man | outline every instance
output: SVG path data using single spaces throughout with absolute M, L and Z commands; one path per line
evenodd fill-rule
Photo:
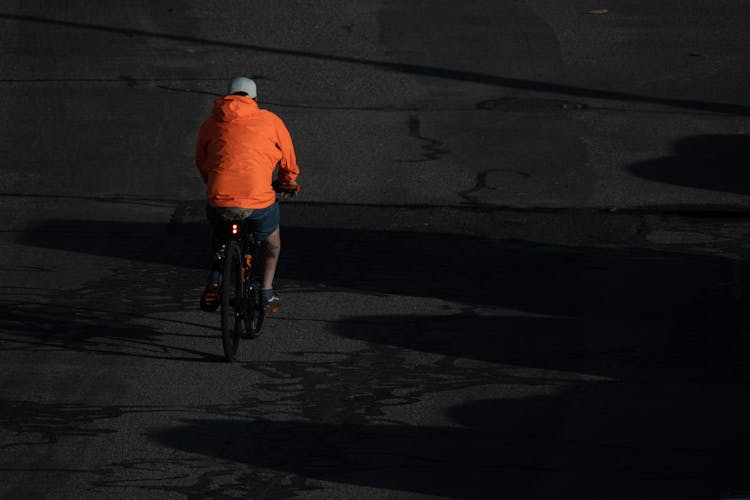
M 256 84 L 250 78 L 236 77 L 229 82 L 227 95 L 215 101 L 212 114 L 201 126 L 196 148 L 196 164 L 207 189 L 207 216 L 212 227 L 222 218 L 242 218 L 248 220 L 248 230 L 253 232 L 256 242 L 261 242 L 263 268 L 261 294 L 261 303 L 265 310 L 271 312 L 277 311 L 281 302 L 273 289 L 273 281 L 280 251 L 279 210 L 272 182 L 274 171 L 278 165 L 278 181 L 280 190 L 294 194 L 299 188 L 296 182 L 299 171 L 290 134 L 281 119 L 275 113 L 258 108 Z M 213 312 L 219 305 L 220 269 L 215 261 L 206 288 L 201 298 L 201 309 Z

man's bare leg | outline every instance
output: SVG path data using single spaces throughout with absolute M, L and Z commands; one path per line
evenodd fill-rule
M 276 230 L 267 237 L 262 244 L 263 273 L 262 284 L 262 289 L 271 289 L 273 286 L 273 282 L 280 253 L 280 231 L 277 226 Z

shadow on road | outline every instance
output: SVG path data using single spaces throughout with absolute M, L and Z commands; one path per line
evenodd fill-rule
M 569 247 L 516 240 L 488 239 L 457 234 L 404 231 L 364 230 L 283 226 L 283 255 L 278 273 L 280 278 L 305 283 L 325 284 L 328 289 L 336 287 L 374 294 L 390 294 L 437 298 L 466 305 L 510 308 L 528 312 L 574 317 L 591 317 L 616 314 L 668 317 L 727 297 L 721 284 L 734 280 L 732 273 L 738 262 L 726 258 L 630 248 Z M 128 262 L 160 265 L 198 270 L 207 269 L 207 226 L 196 223 L 172 225 L 107 221 L 51 220 L 37 226 L 23 236 L 21 243 L 39 247 L 121 259 Z M 179 295 L 184 292 L 173 286 L 168 292 Z M 163 285 L 170 288 L 169 277 L 163 277 Z M 740 262 L 741 274 L 745 274 L 746 263 Z M 183 275 L 179 283 L 191 283 Z
M 736 104 L 647 96 L 618 91 L 594 89 L 540 81 L 513 78 L 433 66 L 374 60 L 301 50 L 209 39 L 187 35 L 154 32 L 117 26 L 68 21 L 43 17 L 0 12 L 0 20 L 64 27 L 85 32 L 100 32 L 177 41 L 195 45 L 212 46 L 229 49 L 275 54 L 282 56 L 297 57 L 363 66 L 401 73 L 444 79 L 485 84 L 499 87 L 563 95 L 628 102 L 640 102 L 689 109 L 746 116 L 750 116 L 750 107 Z
M 740 308 L 717 303 L 715 313 L 700 307 L 692 311 L 687 307 L 673 316 L 659 319 L 620 315 L 596 317 L 563 318 L 489 314 L 485 315 L 460 314 L 443 316 L 399 315 L 360 316 L 334 325 L 334 329 L 340 336 L 411 350 L 437 354 L 454 359 L 470 359 L 516 367 L 533 368 L 637 381 L 706 378 L 731 382 L 734 375 L 741 376 L 747 375 L 744 356 L 750 347 L 749 339 L 743 337 L 743 314 Z
M 353 308 L 349 320 L 332 325 L 337 334 L 366 341 L 459 357 L 514 365 L 619 376 L 641 373 L 644 377 L 711 364 L 714 353 L 720 361 L 742 334 L 743 303 L 732 296 L 733 273 L 746 274 L 747 264 L 720 258 L 648 250 L 559 246 L 440 233 L 283 227 L 284 253 L 279 273 L 283 279 L 314 286 L 304 294 L 341 290 L 376 296 L 407 296 L 443 300 L 452 306 L 443 314 L 365 314 Z M 97 349 L 89 338 L 106 345 L 106 336 L 125 342 L 152 344 L 158 351 L 158 339 L 137 323 L 132 315 L 177 312 L 195 308 L 205 269 L 207 228 L 201 224 L 172 225 L 103 221 L 51 220 L 26 233 L 23 244 L 122 259 L 107 281 L 88 284 L 71 296 L 56 296 L 34 309 L 7 308 L 0 316 L 6 330 L 34 332 L 75 348 Z M 141 353 L 150 357 L 175 354 Z M 326 244 L 317 244 L 323 234 Z
M 181 334 L 159 332 L 151 328 L 137 325 L 133 318 L 118 312 L 99 309 L 95 303 L 90 309 L 82 309 L 61 298 L 52 304 L 16 303 L 2 303 L 0 314 L 0 329 L 2 341 L 0 352 L 8 353 L 70 351 L 120 357 L 130 357 L 160 360 L 216 362 L 223 361 L 223 356 L 178 346 L 172 341 Z
M 225 419 L 188 420 L 182 425 L 153 432 L 150 437 L 159 444 L 178 450 L 324 481 L 457 498 L 715 498 L 750 486 L 745 478 L 747 459 L 743 450 L 750 444 L 742 416 L 733 411 L 732 392 L 725 387 L 699 386 L 686 387 L 603 384 L 555 396 L 481 400 L 455 406 L 447 413 L 457 424 L 414 427 L 393 422 L 369 425 Z
M 355 314 L 330 326 L 336 335 L 365 341 L 363 351 L 337 354 L 339 361 L 316 361 L 301 354 L 299 360 L 248 363 L 247 369 L 267 370 L 265 390 L 285 390 L 283 402 L 305 400 L 302 421 L 245 418 L 264 415 L 268 401 L 248 399 L 243 417 L 193 420 L 150 434 L 157 443 L 177 450 L 320 480 L 410 492 L 460 497 L 567 498 L 713 498 L 749 486 L 744 478 L 748 465 L 744 391 L 750 378 L 743 305 L 733 301 L 723 283 L 732 280 L 733 261 L 728 259 L 631 248 L 570 247 L 438 233 L 293 227 L 284 227 L 285 252 L 281 272 L 291 280 L 374 296 L 402 295 L 442 300 L 455 306 L 441 314 Z M 137 305 L 138 310 L 176 311 L 195 306 L 194 297 L 183 299 L 192 279 L 202 275 L 205 226 L 187 223 L 170 229 L 156 224 L 56 220 L 42 224 L 23 238 L 26 245 L 122 259 L 124 268 L 107 281 L 88 285 L 92 309 L 110 307 L 123 289 L 139 290 L 148 282 L 155 297 Z M 52 297 L 53 311 L 8 309 L 0 315 L 0 327 L 19 337 L 31 337 L 29 348 L 60 348 L 104 352 L 135 344 L 133 355 L 173 358 L 175 351 L 160 352 L 160 334 L 134 324 L 126 316 L 88 315 L 85 320 L 66 317 L 67 297 Z M 432 425 L 412 426 L 391 418 L 389 406 L 425 404 L 436 393 L 502 383 L 514 397 L 468 401 L 447 409 Z M 412 351 L 432 353 L 415 366 L 401 356 Z M 180 357 L 212 361 L 208 355 L 189 351 Z M 288 393 L 287 384 L 306 387 L 309 378 L 310 391 Z M 544 395 L 533 394 L 535 385 L 547 389 Z
M 632 165 L 628 169 L 634 174 L 642 178 L 658 182 L 745 195 L 750 194 L 750 135 L 704 135 L 682 139 L 673 145 L 673 155 Z
M 636 357 L 646 353 L 633 350 L 644 338 L 659 339 L 660 345 L 643 360 L 653 364 L 669 353 L 703 352 L 707 327 L 714 331 L 713 340 L 731 338 L 741 332 L 741 303 L 733 299 L 728 283 L 735 279 L 738 263 L 729 259 L 649 250 L 559 246 L 440 233 L 283 227 L 284 253 L 278 274 L 284 279 L 305 284 L 325 285 L 323 292 L 339 289 L 378 296 L 395 295 L 439 299 L 455 305 L 452 313 L 435 316 L 419 314 L 365 316 L 355 313 L 353 319 L 368 326 L 350 330 L 345 322 L 336 329 L 342 335 L 454 356 L 548 368 L 569 369 L 577 363 L 600 366 L 605 373 L 612 370 L 610 354 L 588 356 L 584 351 L 570 355 L 571 346 L 581 346 L 589 353 L 598 351 L 591 341 Z M 121 259 L 126 263 L 107 283 L 91 284 L 78 293 L 79 302 L 64 296 L 53 299 L 52 305 L 64 309 L 71 305 L 109 309 L 118 304 L 123 312 L 173 312 L 195 307 L 206 263 L 206 227 L 201 224 L 176 225 L 169 230 L 162 224 L 97 221 L 51 220 L 26 233 L 23 244 Z M 9 310 L 5 324 L 35 324 L 35 318 L 28 313 Z M 111 327 L 106 322 L 80 325 L 85 331 Z M 741 274 L 746 274 L 747 263 L 740 263 Z M 326 244 L 317 244 L 323 234 Z

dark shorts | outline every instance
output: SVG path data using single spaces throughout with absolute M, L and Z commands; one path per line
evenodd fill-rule
M 206 207 L 206 213 L 213 230 L 213 228 L 218 221 L 226 218 L 234 219 L 239 218 L 244 218 L 247 222 L 247 228 L 253 235 L 256 242 L 262 242 L 279 227 L 279 209 L 278 202 L 275 202 L 267 208 L 250 210 L 231 207 L 213 207 L 207 204 Z

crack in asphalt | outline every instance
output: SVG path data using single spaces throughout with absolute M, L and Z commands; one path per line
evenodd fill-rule
M 525 98 L 513 97 L 506 97 L 502 98 L 485 100 L 477 103 L 476 108 L 482 110 L 502 112 L 537 112 L 560 111 L 568 111 L 573 110 L 580 111 L 588 109 L 588 105 L 584 103 L 558 99 Z
M 442 146 L 444 145 L 443 141 L 433 138 L 423 136 L 421 132 L 421 120 L 417 114 L 411 114 L 408 119 L 408 128 L 410 137 L 416 138 L 426 143 L 421 147 L 424 151 L 422 159 L 416 160 L 399 160 L 403 162 L 412 163 L 434 161 L 438 160 L 447 153 L 449 153 L 448 149 L 443 149 Z
M 463 198 L 467 202 L 473 204 L 480 204 L 482 203 L 479 197 L 474 195 L 474 194 L 486 189 L 493 190 L 497 190 L 498 188 L 487 186 L 487 179 L 489 175 L 494 172 L 504 172 L 514 174 L 526 178 L 532 177 L 532 175 L 524 171 L 508 169 L 486 169 L 477 173 L 476 182 L 474 186 L 466 190 L 458 192 L 459 196 Z

